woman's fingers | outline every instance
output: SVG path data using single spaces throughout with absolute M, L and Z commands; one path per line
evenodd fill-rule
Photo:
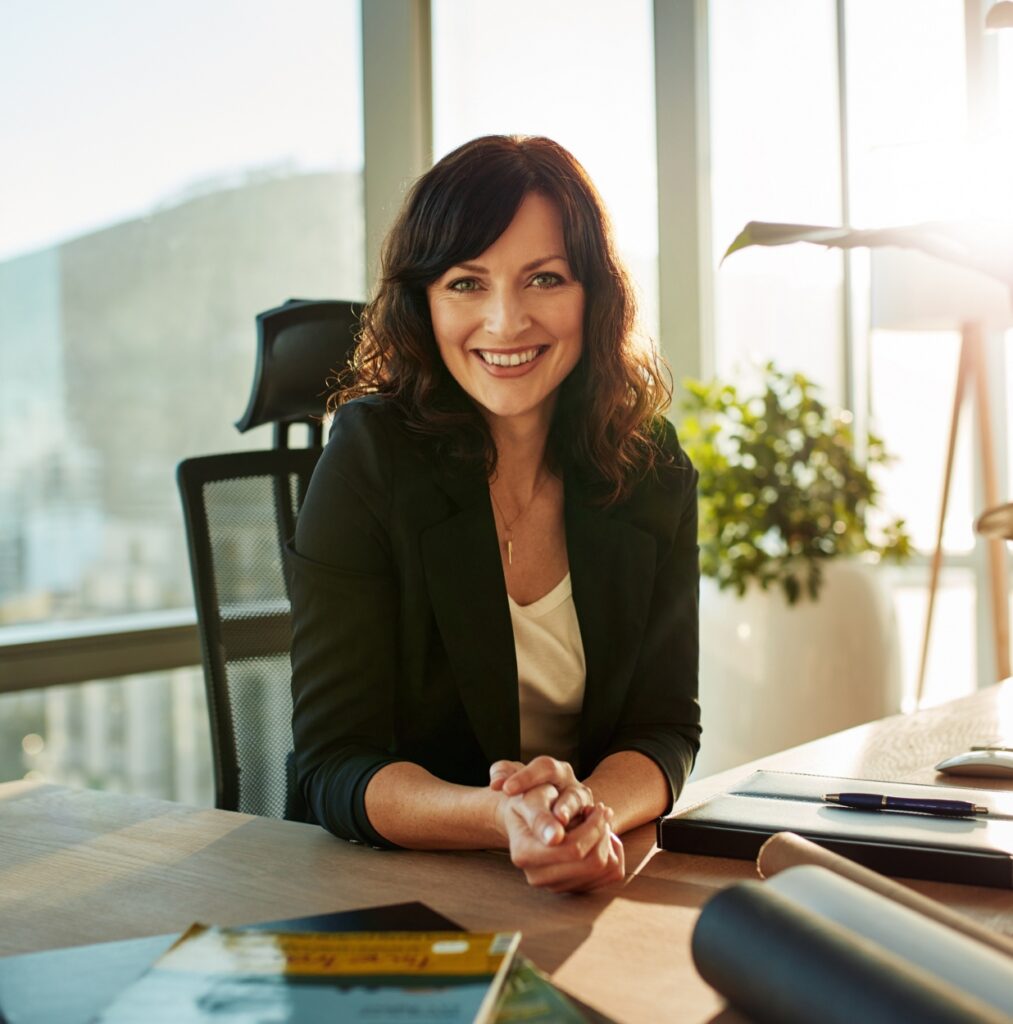
M 523 869 L 530 884 L 559 891 L 575 890 L 584 886 L 600 875 L 609 858 L 608 809 L 599 804 L 583 822 L 567 833 L 564 840 L 556 846 L 549 847 L 542 845 L 533 837 L 524 834 L 511 838 L 511 857 L 515 865 Z
M 547 756 L 539 756 L 526 765 L 520 762 L 505 760 L 496 761 L 490 768 L 490 788 L 501 791 L 508 796 L 520 796 L 528 791 L 544 785 L 554 785 L 559 791 L 559 796 L 551 809 L 556 821 L 565 829 L 582 816 L 585 811 L 593 806 L 593 796 L 589 788 L 578 782 L 570 764 Z M 547 820 L 536 822 L 528 820 L 532 831 L 546 842 L 555 843 L 560 839 L 560 830 Z
M 498 761 L 490 767 L 490 785 L 508 797 L 507 810 L 511 860 L 523 870 L 530 885 L 556 892 L 577 892 L 588 891 L 623 880 L 625 873 L 624 851 L 621 840 L 611 832 L 612 810 L 601 803 L 594 805 L 590 789 L 578 782 L 570 764 L 543 755 L 525 765 L 512 761 Z
M 565 788 L 552 806 L 552 811 L 557 820 L 566 828 L 581 818 L 583 814 L 594 808 L 594 801 L 591 789 L 579 783 L 575 785 Z
M 558 789 L 550 784 L 543 784 L 532 788 L 517 796 L 509 798 L 508 812 L 516 816 L 523 825 L 531 838 L 544 846 L 553 845 L 561 841 L 564 835 L 564 828 L 552 813 L 552 807 L 560 795 Z
M 570 764 L 544 755 L 535 758 L 508 777 L 503 784 L 503 791 L 508 795 L 515 795 L 521 793 L 534 786 L 551 783 L 561 790 L 574 785 L 578 782 Z
M 585 892 L 621 882 L 625 879 L 625 861 L 623 844 L 619 836 L 609 830 L 609 846 L 606 864 L 601 873 L 579 887 L 558 891 Z
M 496 791 L 501 790 L 504 784 L 508 778 L 525 767 L 523 762 L 505 760 L 501 760 L 492 764 L 489 771 L 490 775 L 490 788 Z
M 579 870 L 574 872 L 569 876 L 561 872 L 547 872 L 543 884 L 553 892 L 574 891 L 587 891 L 595 886 L 609 865 L 610 851 L 610 831 L 606 821 L 600 837 L 593 847 L 578 865 Z

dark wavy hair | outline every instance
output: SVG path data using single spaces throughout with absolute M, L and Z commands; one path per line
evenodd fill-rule
M 585 294 L 582 356 L 562 385 L 550 432 L 548 457 L 554 468 L 573 463 L 599 480 L 603 505 L 621 500 L 662 455 L 657 443 L 658 422 L 671 400 L 670 374 L 662 360 L 635 337 L 636 305 L 629 279 L 618 257 L 604 205 L 584 169 L 567 150 L 545 137 L 485 136 L 466 143 L 443 158 L 415 182 L 383 246 L 380 278 L 373 298 L 362 312 L 359 340 L 349 367 L 338 379 L 338 390 L 331 396 L 331 408 L 365 394 L 385 395 L 399 403 L 410 429 L 434 439 L 442 453 L 473 462 L 481 461 L 490 475 L 496 466 L 496 449 L 484 418 L 444 365 L 433 332 L 426 288 L 453 266 L 477 258 L 506 230 L 526 195 L 537 192 L 555 203 L 561 214 L 567 259 Z

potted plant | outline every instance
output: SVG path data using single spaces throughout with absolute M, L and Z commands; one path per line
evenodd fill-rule
M 759 388 L 750 391 L 724 381 L 685 381 L 679 438 L 700 474 L 701 620 L 701 702 L 705 734 L 696 772 L 704 775 L 901 709 L 899 642 L 891 597 L 870 563 L 908 557 L 912 545 L 902 520 L 886 517 L 874 528 L 871 514 L 878 509 L 879 492 L 871 471 L 890 460 L 881 439 L 870 435 L 863 463 L 856 456 L 850 413 L 833 411 L 820 399 L 817 387 L 801 374 L 784 373 L 768 362 L 762 369 Z
M 868 519 L 880 496 L 869 469 L 891 461 L 879 437 L 868 435 L 864 466 L 857 462 L 849 412 L 833 413 L 818 395 L 816 386 L 801 374 L 786 374 L 768 362 L 762 369 L 761 391 L 744 396 L 732 382 L 686 380 L 680 438 L 699 473 L 701 572 L 742 596 L 751 582 L 765 590 L 775 584 L 792 605 L 805 594 L 814 600 L 820 595 L 826 560 L 843 555 L 903 560 L 911 554 L 911 543 L 902 519 L 888 520 L 873 537 Z

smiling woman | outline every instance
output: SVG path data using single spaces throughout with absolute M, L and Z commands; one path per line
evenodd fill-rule
M 661 414 L 670 396 L 657 361 L 635 342 L 633 300 L 598 196 L 576 159 L 549 139 L 493 136 L 475 140 L 448 155 L 415 184 L 385 245 L 381 282 L 365 313 L 353 366 L 336 396 L 332 434 L 310 485 L 289 554 L 293 612 L 293 727 L 299 780 L 314 818 L 340 836 L 383 846 L 438 848 L 505 847 L 531 883 L 555 891 L 585 891 L 623 878 L 622 832 L 666 811 L 687 778 L 698 746 L 696 474 Z

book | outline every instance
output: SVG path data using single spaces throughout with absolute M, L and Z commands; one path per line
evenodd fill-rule
M 818 1020 L 823 1024 L 876 1024 L 910 1020 L 925 1024 L 988 1024 L 1013 1020 L 1013 958 L 820 866 L 805 865 L 785 870 L 766 882 L 742 882 L 724 889 L 704 905 L 690 942 L 694 961 L 702 977 L 728 999 L 735 1008 L 757 1020 L 793 1024 Z
M 755 858 L 764 841 L 776 832 L 790 831 L 881 873 L 906 877 L 1013 889 L 1013 793 L 962 788 L 858 780 L 797 773 L 758 771 L 736 786 L 685 809 L 677 810 L 657 822 L 657 843 L 663 850 L 749 859 Z M 904 797 L 969 800 L 988 809 L 988 817 L 952 818 L 905 813 L 869 811 L 826 805 L 822 794 L 843 791 L 881 793 Z
M 0 1019 L 9 1024 L 87 1024 L 124 988 L 131 984 L 180 937 L 177 933 L 158 935 L 35 952 L 0 958 Z M 370 931 L 383 930 L 416 931 L 459 930 L 459 924 L 420 902 L 414 901 L 258 923 L 245 928 L 298 931 Z
M 193 1024 L 225 1021 L 258 1024 L 263 1021 L 312 1022 L 332 1021 L 398 1024 L 411 1019 L 438 1020 L 446 1024 L 489 1024 L 521 938 L 519 933 L 419 932 L 298 932 L 230 929 L 195 925 L 135 983 L 122 992 L 95 1020 L 95 1024 Z

